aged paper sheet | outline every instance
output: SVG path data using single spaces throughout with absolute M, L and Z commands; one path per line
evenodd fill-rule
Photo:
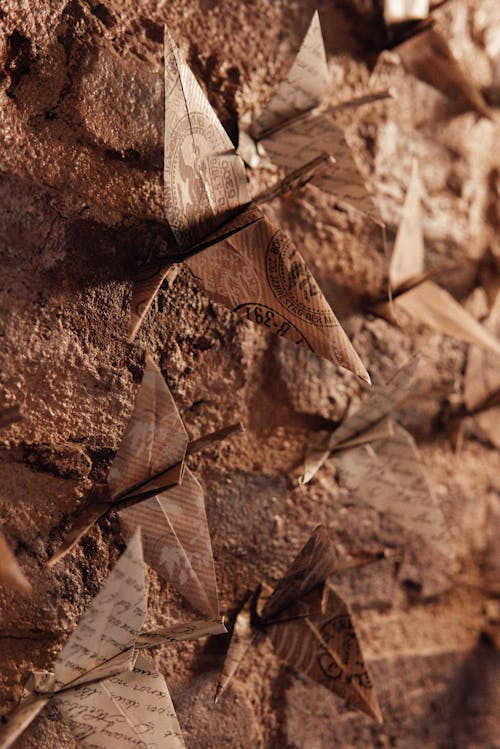
M 105 584 L 68 640 L 55 662 L 54 673 L 35 672 L 27 683 L 24 699 L 0 734 L 0 749 L 8 749 L 42 709 L 50 699 L 54 699 L 79 741 L 88 748 L 121 749 L 126 745 L 146 749 L 159 745 L 174 749 L 184 749 L 184 744 L 165 680 L 138 651 L 163 643 L 194 639 L 226 631 L 221 619 L 201 620 L 179 624 L 156 631 L 140 633 L 147 615 L 146 583 L 140 531 L 136 531 Z
M 188 447 L 188 435 L 169 389 L 160 370 L 148 354 L 143 377 L 125 433 L 109 472 L 108 484 L 77 518 L 62 550 L 52 558 L 51 564 L 55 563 L 76 544 L 98 518 L 112 510 L 119 511 L 123 532 L 126 538 L 131 538 L 138 527 L 141 527 L 146 561 L 163 577 L 176 587 L 196 609 L 211 617 L 218 616 L 219 609 L 213 556 L 202 487 L 184 463 Z M 198 440 L 198 448 L 235 432 L 235 425 Z
M 184 259 L 204 290 L 210 297 L 265 329 L 287 338 L 350 370 L 367 381 L 369 376 L 299 252 L 285 234 L 271 225 L 257 206 L 252 204 L 242 159 L 238 156 L 209 102 L 166 29 L 165 34 L 165 137 L 164 160 L 165 214 L 180 249 L 185 249 Z M 298 63 L 285 87 L 273 106 L 273 121 L 284 112 L 280 103 L 302 75 L 310 71 L 318 87 L 313 99 L 324 90 L 312 62 L 318 38 L 323 46 L 318 17 L 316 13 Z M 165 268 L 152 268 L 150 274 L 142 272 L 133 294 L 132 330 L 136 332 L 160 285 L 169 262 L 167 257 Z M 192 252 L 197 243 L 203 244 L 203 251 Z M 311 177 L 318 180 L 325 170 L 319 170 Z M 304 91 L 312 91 L 311 85 L 305 86 Z M 321 150 L 312 156 L 324 155 Z
M 446 556 L 454 556 L 455 551 L 450 535 L 448 525 L 440 505 L 431 487 L 422 463 L 421 457 L 413 437 L 400 425 L 394 424 L 392 437 L 369 444 L 344 450 L 338 453 L 334 459 L 341 483 L 357 496 L 376 510 L 385 513 L 411 532 L 415 533 Z
M 255 646 L 266 634 L 270 636 L 277 653 L 290 667 L 316 681 L 347 701 L 348 705 L 368 714 L 378 722 L 382 721 L 380 709 L 363 657 L 351 614 L 346 604 L 326 582 L 329 575 L 344 567 L 333 548 L 325 526 L 318 526 L 280 582 L 259 611 L 256 595 L 246 603 L 237 617 L 216 694 L 217 700 L 227 687 L 249 647 Z M 252 616 L 259 618 L 259 626 L 252 626 Z

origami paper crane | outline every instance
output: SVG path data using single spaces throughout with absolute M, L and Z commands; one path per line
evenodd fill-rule
M 109 473 L 107 484 L 98 486 L 81 514 L 77 517 L 60 550 L 48 563 L 52 566 L 73 548 L 98 519 L 113 510 L 118 510 L 123 531 L 128 538 L 141 526 L 146 561 L 163 577 L 170 581 L 196 609 L 210 616 L 218 616 L 218 599 L 213 557 L 202 488 L 185 463 L 186 456 L 229 434 L 241 425 L 229 427 L 191 443 L 167 385 L 160 371 L 148 355 L 145 370 L 128 426 Z
M 147 595 L 140 532 L 137 531 L 104 585 L 56 659 L 53 673 L 35 672 L 29 680 L 21 703 L 0 733 L 0 749 L 8 749 L 48 703 L 53 699 L 80 743 L 90 749 L 123 749 L 124 745 L 144 749 L 159 746 L 169 749 L 185 749 L 178 722 L 164 678 L 155 671 L 154 665 L 140 654 L 142 650 L 158 644 L 192 639 L 226 632 L 222 620 L 206 620 L 190 622 L 151 632 L 139 633 L 147 616 Z
M 251 198 L 242 160 L 237 154 L 210 104 L 166 29 L 165 34 L 165 112 L 164 183 L 165 215 L 177 242 L 178 251 L 143 269 L 135 282 L 132 300 L 131 338 L 135 335 L 150 305 L 173 263 L 185 261 L 199 284 L 210 298 L 249 320 L 348 369 L 369 382 L 369 376 L 299 252 L 287 236 L 271 224 Z
M 373 306 L 374 311 L 387 319 L 398 323 L 398 312 L 404 312 L 417 321 L 425 324 L 442 333 L 476 345 L 495 354 L 500 354 L 500 342 L 495 336 L 479 323 L 444 289 L 429 279 L 437 274 L 436 270 L 424 271 L 424 244 L 421 209 L 421 189 L 417 161 L 413 160 L 411 175 L 389 269 L 389 279 L 392 290 L 392 301 L 379 303 Z
M 373 92 L 325 111 L 317 111 L 324 104 L 329 84 L 329 73 L 319 17 L 315 11 L 301 46 L 291 67 L 262 112 L 250 125 L 247 130 L 240 128 L 240 144 L 238 150 L 250 166 L 259 164 L 259 150 L 265 154 L 272 163 L 291 172 L 314 162 L 325 153 L 331 157 L 317 165 L 309 180 L 314 185 L 381 223 L 380 215 L 374 204 L 356 164 L 343 132 L 331 118 L 334 110 L 370 103 L 390 96 L 389 91 Z
M 280 582 L 264 603 L 261 599 L 260 587 L 237 616 L 216 695 L 218 700 L 234 675 L 247 650 L 268 635 L 271 639 L 278 655 L 293 669 L 319 683 L 345 700 L 349 706 L 360 710 L 382 723 L 381 711 L 362 654 L 351 613 L 347 605 L 328 583 L 327 578 L 344 567 L 335 554 L 324 526 L 318 526 Z
M 325 431 L 314 433 L 307 448 L 301 483 L 309 482 L 325 461 L 333 455 L 341 483 L 357 496 L 376 510 L 387 514 L 404 527 L 420 536 L 446 556 L 453 556 L 453 546 L 450 540 L 448 525 L 427 477 L 418 448 L 411 434 L 401 426 L 387 417 L 410 396 L 418 361 L 415 357 L 396 372 L 385 386 L 375 391 L 359 409 L 332 432 Z

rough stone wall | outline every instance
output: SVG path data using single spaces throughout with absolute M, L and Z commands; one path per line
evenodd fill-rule
M 1 590 L 0 695 L 2 715 L 11 712 L 30 668 L 48 668 L 123 548 L 114 519 L 102 521 L 67 560 L 49 572 L 43 567 L 70 514 L 83 500 L 93 480 L 103 476 L 129 417 L 146 346 L 159 361 L 192 437 L 240 418 L 247 432 L 191 461 L 204 485 L 223 609 L 230 614 L 257 581 L 276 582 L 318 521 L 327 523 L 332 539 L 345 550 L 386 546 L 398 556 L 334 581 L 353 609 L 385 717 L 382 728 L 346 709 L 333 695 L 281 666 L 268 645 L 250 654 L 225 697 L 214 708 L 212 699 L 223 642 L 159 648 L 154 659 L 166 677 L 189 749 L 213 747 L 284 749 L 344 747 L 496 747 L 494 677 L 499 658 L 480 634 L 484 626 L 484 603 L 495 591 L 494 543 L 500 482 L 497 454 L 472 434 L 457 457 L 440 427 L 438 400 L 418 401 L 402 417 L 415 434 L 458 548 L 454 565 L 338 487 L 332 460 L 310 486 L 293 490 L 286 474 L 301 456 L 308 431 L 340 417 L 349 398 L 355 403 L 363 390 L 352 375 L 258 330 L 205 298 L 183 268 L 171 289 L 162 289 L 134 345 L 126 343 L 132 269 L 137 260 L 164 248 L 170 237 L 162 222 L 162 24 L 167 21 L 230 135 L 236 135 L 238 113 L 263 104 L 297 49 L 314 8 L 320 12 L 332 74 L 331 103 L 362 93 L 374 65 L 381 32 L 369 3 L 285 0 L 177 0 L 173 3 L 123 0 L 3 0 L 0 9 L 0 174 L 1 332 L 0 400 L 19 403 L 27 418 L 0 435 L 1 515 L 8 538 L 35 586 L 29 601 Z M 485 256 L 498 258 L 499 172 L 498 126 L 460 109 L 394 65 L 379 69 L 380 84 L 394 86 L 397 99 L 342 114 L 341 120 L 393 238 L 414 154 L 419 158 L 424 188 L 425 233 L 429 262 L 455 261 L 457 267 L 443 282 L 462 301 L 475 288 Z M 418 348 L 429 354 L 422 387 L 462 391 L 466 347 L 419 326 L 402 331 L 363 313 L 363 298 L 384 288 L 385 260 L 379 230 L 347 212 L 312 187 L 271 207 L 280 223 L 296 240 L 377 384 Z M 490 69 L 486 46 L 498 21 L 495 1 L 453 0 L 437 13 L 438 24 L 479 86 L 489 85 Z M 46 710 L 17 743 L 22 749 L 75 747 L 74 741 L 55 708 Z M 178 620 L 192 613 L 178 594 L 149 572 L 151 624 Z M 270 180 L 268 174 L 250 176 L 255 189 Z

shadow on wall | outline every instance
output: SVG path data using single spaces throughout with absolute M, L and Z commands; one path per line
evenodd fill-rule
M 500 653 L 496 651 L 485 636 L 481 635 L 475 647 L 466 657 L 454 680 L 448 683 L 448 687 L 435 707 L 437 712 L 447 716 L 448 722 L 446 737 L 446 745 L 455 749 L 472 749 L 472 747 L 492 747 L 491 737 L 498 734 L 498 717 L 500 710 L 500 696 L 498 692 L 498 678 L 500 674 Z

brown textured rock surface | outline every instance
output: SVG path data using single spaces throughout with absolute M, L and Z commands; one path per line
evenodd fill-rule
M 7 536 L 35 587 L 30 601 L 0 590 L 0 703 L 3 716 L 13 708 L 29 669 L 48 667 L 123 548 L 113 519 L 102 522 L 67 560 L 48 573 L 43 566 L 70 513 L 106 469 L 130 413 L 147 346 L 160 363 L 192 437 L 242 418 L 246 433 L 192 461 L 204 483 L 223 609 L 231 614 L 251 585 L 276 582 L 318 521 L 327 523 L 333 540 L 347 550 L 385 546 L 397 552 L 397 557 L 338 579 L 338 588 L 353 607 L 386 721 L 382 728 L 347 710 L 333 695 L 279 665 L 269 645 L 250 654 L 225 697 L 214 708 L 212 698 L 223 642 L 160 648 L 155 657 L 170 686 L 188 748 L 326 749 L 330 747 L 498 747 L 493 683 L 499 657 L 480 635 L 485 626 L 484 605 L 495 593 L 495 523 L 498 519 L 498 457 L 489 445 L 471 437 L 456 457 L 439 425 L 437 404 L 417 402 L 403 414 L 417 438 L 458 548 L 453 565 L 337 486 L 333 460 L 310 486 L 291 490 L 286 473 L 299 460 L 309 430 L 341 416 L 349 399 L 358 400 L 362 389 L 352 376 L 255 329 L 203 297 L 184 268 L 170 290 L 161 291 L 134 345 L 126 343 L 131 270 L 136 262 L 165 247 L 170 234 L 162 222 L 162 23 L 168 22 L 231 136 L 237 132 L 237 114 L 262 105 L 297 48 L 315 4 L 296 0 L 142 2 L 69 0 L 3 1 L 0 10 L 0 169 L 1 337 L 0 400 L 20 404 L 27 418 L 0 435 L 1 514 Z M 454 261 L 459 267 L 442 282 L 463 301 L 478 281 L 478 260 L 500 252 L 496 244 L 500 164 L 497 125 L 465 112 L 394 65 L 379 66 L 378 86 L 393 85 L 398 99 L 339 116 L 393 237 L 413 157 L 418 156 L 424 188 L 425 234 L 430 262 Z M 424 386 L 462 391 L 466 347 L 425 329 L 398 330 L 362 314 L 362 298 L 384 289 L 383 245 L 376 228 L 335 206 L 334 201 L 310 187 L 295 198 L 273 204 L 273 211 L 301 248 L 377 384 L 414 351 L 422 348 L 430 356 Z M 332 3 L 318 2 L 332 74 L 331 102 L 362 93 L 374 64 L 380 34 L 367 3 Z M 495 25 L 495 3 L 454 0 L 438 13 L 438 25 L 479 86 L 491 83 L 488 51 Z M 19 747 L 71 748 L 76 744 L 54 708 L 45 711 L 18 742 Z M 151 621 L 161 623 L 191 615 L 180 596 L 150 573 Z M 252 175 L 253 187 L 263 186 L 269 175 Z

